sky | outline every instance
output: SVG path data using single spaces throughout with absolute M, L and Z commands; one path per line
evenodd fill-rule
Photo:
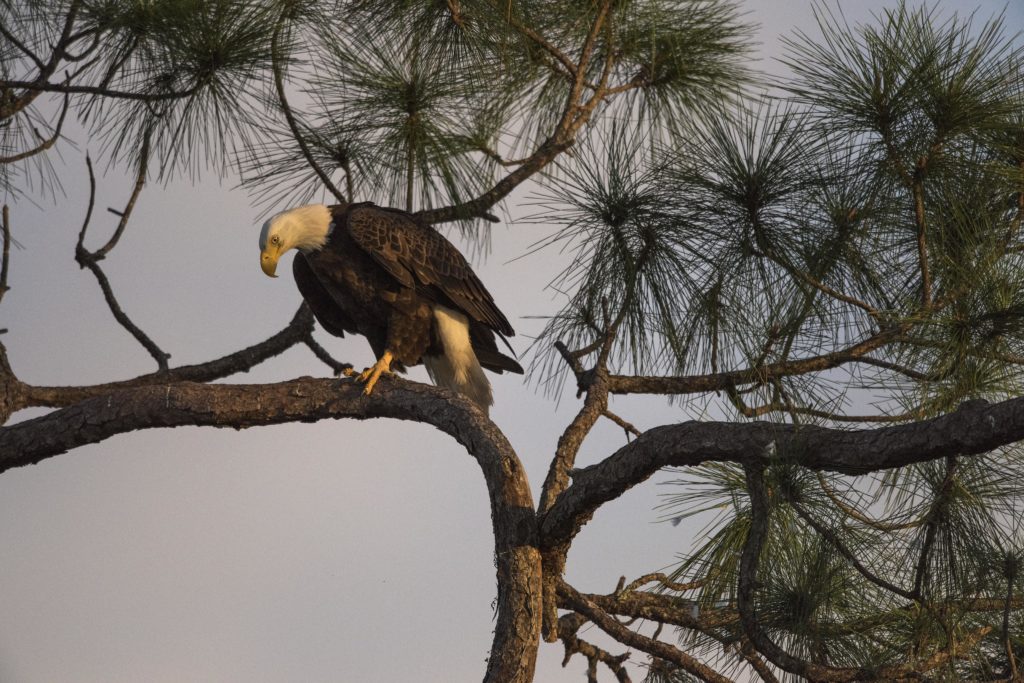
M 0 475 L 0 683 L 253 682 L 368 680 L 464 681 L 481 679 L 492 636 L 495 589 L 492 535 L 484 481 L 472 459 L 452 439 L 424 425 L 378 421 L 286 425 L 241 431 L 186 428 L 129 433 Z M 259 341 L 287 325 L 301 299 L 289 278 L 269 279 L 258 268 L 257 240 L 262 211 L 231 176 L 218 182 L 210 177 L 146 189 L 122 242 L 103 264 L 126 313 L 180 364 L 203 362 Z M 91 274 L 72 262 L 88 186 L 82 144 L 59 144 L 64 193 L 56 202 L 34 192 L 11 208 L 14 235 L 23 248 L 12 251 L 10 290 L 0 306 L 0 329 L 15 373 L 31 384 L 86 384 L 130 377 L 156 369 L 150 356 L 113 321 Z M 670 567 L 699 533 L 699 526 L 660 523 L 657 507 L 674 474 L 663 474 L 601 509 L 573 544 L 566 576 L 582 592 L 611 592 L 618 579 Z M 517 259 L 553 227 L 514 219 L 532 211 L 514 206 L 537 188 L 525 187 L 509 203 L 512 220 L 494 227 L 491 253 L 475 260 L 478 273 L 519 333 L 511 342 L 520 355 L 561 301 L 543 287 L 564 267 L 563 255 L 549 251 Z M 506 432 L 525 466 L 537 497 L 558 436 L 580 405 L 571 391 L 555 400 L 518 376 L 491 376 L 496 402 L 491 418 Z M 745 3 L 759 29 L 760 69 L 779 73 L 780 37 L 798 28 L 815 35 L 810 1 L 765 0 Z M 303 346 L 230 381 L 265 382 L 330 374 Z M 640 428 L 701 417 L 661 399 L 614 399 L 611 408 Z M 536 681 L 583 681 L 586 663 L 578 656 L 563 670 L 561 645 L 541 644 Z M 593 464 L 626 442 L 620 428 L 601 422 L 584 444 L 577 465 Z M 942 8 L 986 17 L 1005 10 L 1009 30 L 1024 29 L 1024 8 L 1019 4 L 940 2 Z M 362 367 L 373 360 L 364 339 L 335 340 L 320 332 L 317 338 L 337 357 Z M 99 175 L 97 207 L 123 206 L 130 187 L 113 172 Z M 889 2 L 839 2 L 851 22 L 862 21 Z M 105 241 L 117 219 L 99 210 L 88 241 L 94 249 Z M 19 412 L 15 421 L 39 415 L 39 410 Z M 600 641 L 593 628 L 581 635 Z M 410 378 L 427 381 L 420 368 Z

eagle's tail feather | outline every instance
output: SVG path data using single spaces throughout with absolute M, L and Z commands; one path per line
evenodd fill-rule
M 491 387 L 475 354 L 470 339 L 468 319 L 463 314 L 443 306 L 435 305 L 433 310 L 437 335 L 445 352 L 439 356 L 425 356 L 423 360 L 429 375 L 436 385 L 457 391 L 475 402 L 486 414 L 493 403 Z

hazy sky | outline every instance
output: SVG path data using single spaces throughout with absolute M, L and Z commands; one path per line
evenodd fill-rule
M 341 421 L 236 431 L 188 428 L 128 434 L 0 476 L 0 683 L 391 681 L 472 681 L 482 677 L 492 635 L 494 587 L 493 545 L 485 486 L 474 461 L 451 439 L 429 427 L 384 421 Z M 104 265 L 124 309 L 180 364 L 208 360 L 264 339 L 287 324 L 300 300 L 291 278 L 267 279 L 258 268 L 259 210 L 231 179 L 146 189 L 125 237 Z M 156 369 L 148 355 L 113 321 L 91 274 L 74 266 L 73 253 L 87 190 L 83 145 L 62 145 L 64 197 L 19 202 L 11 209 L 15 237 L 25 249 L 13 251 L 9 292 L 0 307 L 0 326 L 15 373 L 32 384 L 81 384 L 129 377 Z M 631 578 L 672 564 L 698 530 L 657 523 L 659 495 L 667 489 L 651 481 L 601 509 L 577 540 L 569 557 L 568 577 L 581 591 L 610 592 L 621 574 Z M 561 303 L 542 287 L 563 267 L 557 252 L 514 259 L 551 232 L 549 226 L 516 223 L 495 226 L 492 252 L 477 270 L 518 332 L 512 343 L 521 354 L 543 322 L 530 317 L 554 313 Z M 556 403 L 513 376 L 493 377 L 496 404 L 491 417 L 509 436 L 538 491 L 558 435 L 579 406 L 571 392 Z M 747 1 L 766 58 L 779 52 L 779 37 L 798 26 L 814 34 L 809 2 L 801 0 Z M 271 381 L 329 372 L 306 349 L 298 348 L 234 381 Z M 615 400 L 611 408 L 642 428 L 695 417 L 658 399 Z M 584 681 L 585 661 L 578 658 L 561 670 L 562 646 L 543 644 L 540 651 L 537 681 Z M 625 442 L 621 430 L 603 422 L 585 443 L 578 464 L 594 463 Z M 940 2 L 945 10 L 979 10 L 984 18 L 1006 9 L 1009 29 L 1024 29 L 1024 9 L 1016 2 Z M 338 357 L 363 366 L 373 360 L 364 339 L 336 340 L 320 333 L 319 339 Z M 110 173 L 99 178 L 98 208 L 123 206 L 129 187 L 122 177 Z M 840 2 L 850 21 L 860 21 L 890 2 Z M 109 236 L 115 217 L 98 210 L 90 242 L 94 248 Z M 768 58 L 760 67 L 779 70 Z

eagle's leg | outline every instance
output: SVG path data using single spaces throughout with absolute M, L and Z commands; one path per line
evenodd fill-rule
M 393 355 L 390 350 L 385 350 L 380 359 L 372 366 L 366 369 L 356 377 L 356 381 L 365 384 L 363 391 L 364 395 L 370 395 L 382 373 L 391 373 L 391 366 L 393 359 Z

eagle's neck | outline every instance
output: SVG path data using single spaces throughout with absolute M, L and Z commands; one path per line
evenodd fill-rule
M 296 248 L 304 252 L 316 251 L 322 248 L 326 242 L 333 227 L 331 211 L 327 206 L 320 204 L 315 204 L 292 209 L 279 215 L 275 220 L 281 221 L 281 229 L 282 237 L 289 248 Z

